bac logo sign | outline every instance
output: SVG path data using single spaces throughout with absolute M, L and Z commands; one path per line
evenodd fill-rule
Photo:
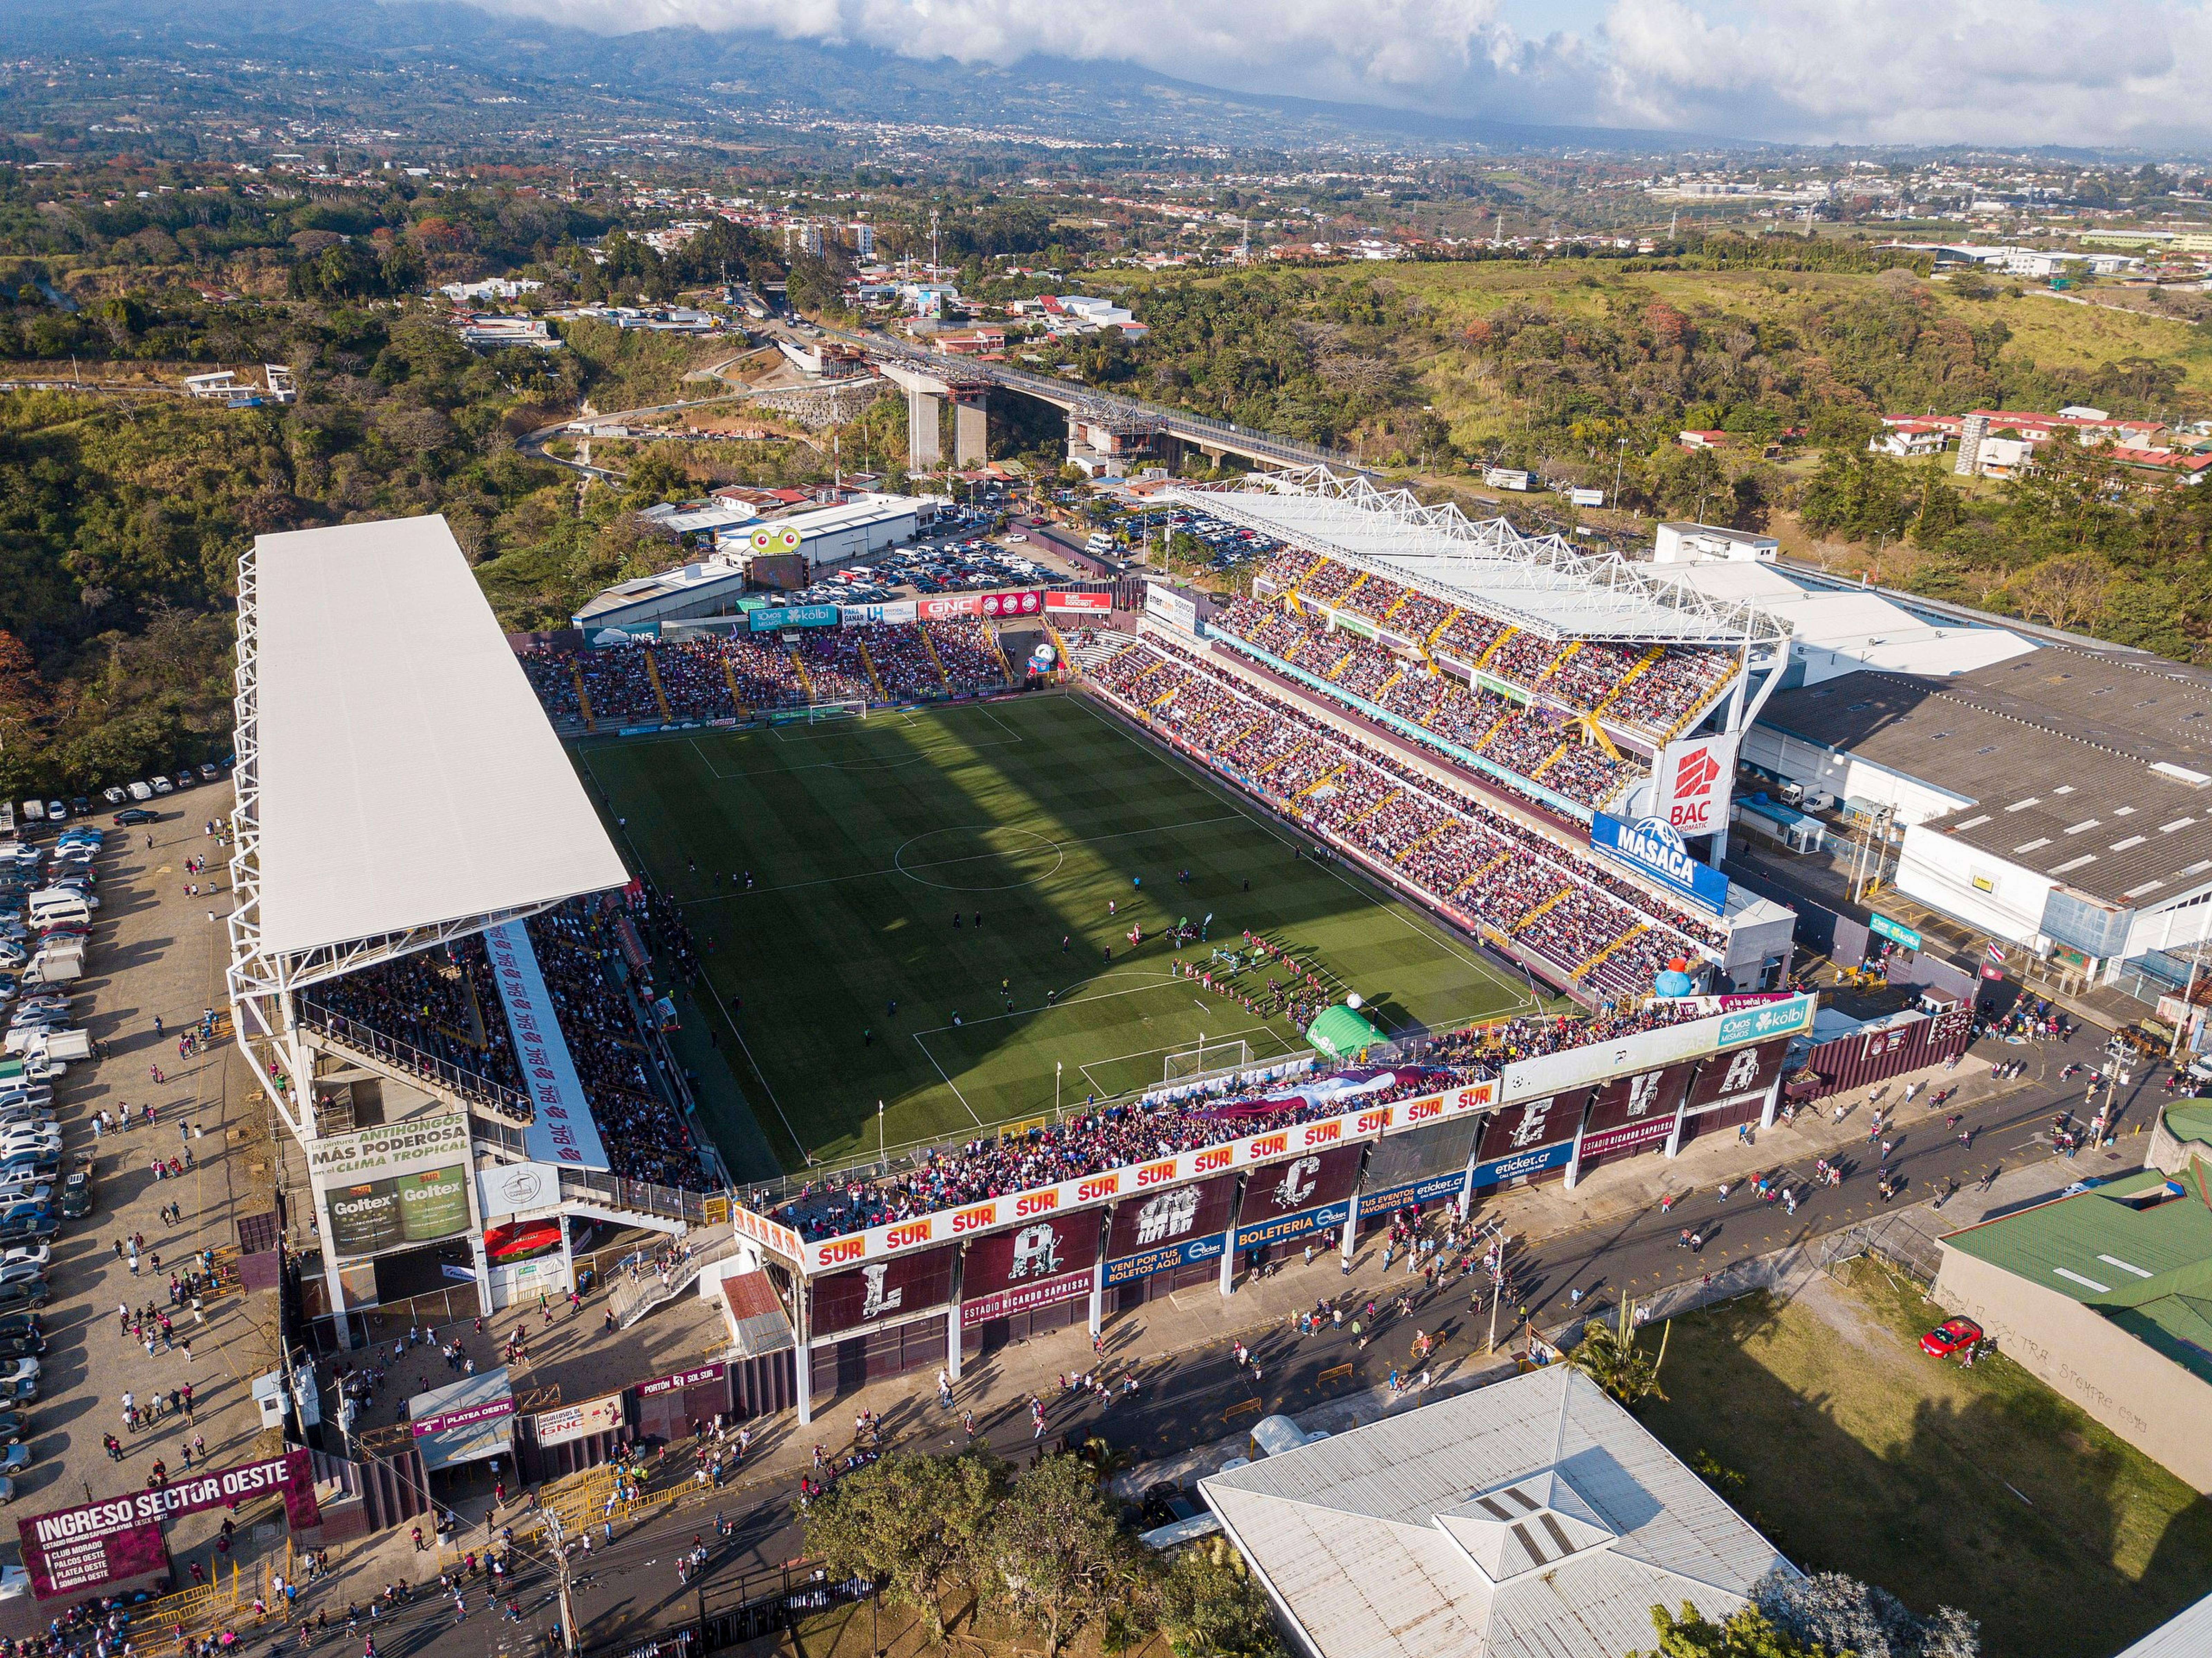
M 1680 835 L 1706 835 L 1718 832 L 1724 824 L 1735 755 L 1736 739 L 1721 735 L 1668 744 L 1663 751 L 1656 774 L 1661 796 L 1654 813 Z

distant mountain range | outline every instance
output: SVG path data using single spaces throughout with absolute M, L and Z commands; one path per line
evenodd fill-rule
M 714 34 L 684 27 L 610 36 L 438 0 L 339 4 L 337 0 L 13 0 L 0 8 L 0 56 L 177 61 L 233 57 L 332 81 L 316 92 L 321 108 L 344 104 L 346 70 L 439 70 L 453 78 L 426 106 L 483 100 L 492 91 L 532 106 L 576 112 L 575 92 L 586 89 L 606 113 L 623 105 L 641 120 L 653 112 L 745 126 L 751 106 L 840 120 L 981 127 L 1073 141 L 1295 149 L 1335 144 L 1419 150 L 1475 149 L 1510 153 L 1584 149 L 1654 154 L 1735 143 L 1696 134 L 1513 125 L 1362 105 L 1229 92 L 1109 62 L 1031 58 L 1009 68 L 910 58 L 861 46 L 833 46 L 757 33 Z M 410 127 L 421 112 L 385 106 L 382 125 Z

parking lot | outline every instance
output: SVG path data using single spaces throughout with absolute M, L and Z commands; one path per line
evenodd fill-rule
M 834 572 L 787 598 L 787 604 L 878 604 L 922 596 L 1041 586 L 1065 579 L 1069 572 L 1052 555 L 1051 546 L 1018 527 L 995 540 L 986 534 L 996 512 L 963 507 L 940 516 L 933 532 L 908 547 L 885 551 L 860 564 Z
M 277 1362 L 274 1298 L 241 1294 L 234 1280 L 235 1220 L 273 1206 L 267 1107 L 228 1035 L 222 976 L 227 960 L 228 848 L 210 827 L 231 809 L 228 782 L 194 780 L 187 786 L 116 802 L 65 802 L 63 823 L 16 811 L 0 872 L 0 932 L 6 936 L 0 999 L 15 1065 L 0 1066 L 0 1189 L 13 1193 L 0 1213 L 0 1243 L 48 1252 L 0 1266 L 0 1439 L 21 1448 L 0 1497 L 30 1515 L 248 1460 L 262 1431 L 251 1385 Z M 283 1522 L 248 1509 L 226 1542 L 220 1509 L 170 1521 L 167 1541 L 180 1585 L 283 1549 Z M 44 1623 L 69 1601 L 28 1601 L 12 1526 L 0 1554 L 9 1567 L 0 1633 Z M 83 907 L 52 896 L 64 884 L 76 889 Z M 33 921 L 30 894 L 46 895 Z

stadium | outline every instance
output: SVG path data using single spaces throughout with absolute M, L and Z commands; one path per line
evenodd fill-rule
M 1653 1154 L 1774 1112 L 1789 1039 L 1811 1026 L 1811 999 L 1786 994 L 1790 914 L 1729 884 L 1689 841 L 1724 833 L 1735 743 L 1776 681 L 1787 630 L 1605 560 L 1319 472 L 1282 472 L 1186 497 L 1281 544 L 1250 598 L 1206 610 L 1166 586 L 1125 584 L 661 620 L 647 637 L 506 639 L 440 519 L 263 536 L 240 565 L 237 828 L 230 978 L 237 1035 L 307 1167 L 323 1246 L 301 1286 L 308 1328 L 325 1351 L 429 1296 L 489 1310 L 574 1283 L 574 1235 L 585 1225 L 680 1236 L 729 1303 L 732 1357 L 766 1369 L 801 1412 L 876 1376 L 964 1361 L 1034 1330 L 1103 1319 L 1182 1286 L 1235 1286 L 1280 1246 L 1350 1242 L 1398 1210 Z

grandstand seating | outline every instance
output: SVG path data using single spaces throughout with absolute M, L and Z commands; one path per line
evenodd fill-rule
M 839 1236 L 1022 1190 L 1040 1187 L 1340 1113 L 1342 1101 L 1296 1095 L 1281 1102 L 1202 1098 L 1137 1102 L 1055 1123 L 982 1138 L 923 1156 L 910 1167 L 878 1178 L 871 1169 L 805 1184 L 793 1198 L 773 1206 L 757 1194 L 754 1202 L 810 1240 Z M 1418 1065 L 1401 1066 L 1389 1086 L 1360 1095 L 1363 1108 L 1498 1075 L 1515 1061 L 1664 1026 L 1698 1014 L 1662 1004 L 1634 1013 L 1602 1018 L 1527 1017 L 1446 1033 L 1429 1042 Z
M 1096 671 L 1096 683 L 1279 803 L 1319 833 L 1390 867 L 1437 902 L 1456 908 L 1546 968 L 1547 976 L 1602 999 L 1648 994 L 1653 977 L 1671 959 L 1721 942 L 1718 931 L 1580 854 L 1485 806 L 1473 792 L 1457 792 L 1158 638 L 1131 641 Z
M 1668 647 L 1545 639 L 1471 609 L 1461 609 L 1379 575 L 1368 575 L 1334 557 L 1317 560 L 1293 547 L 1273 555 L 1261 572 L 1259 587 L 1277 595 L 1289 593 L 1387 624 L 1391 631 L 1443 657 L 1533 690 L 1572 708 L 1651 737 L 1664 737 L 1682 728 L 1729 683 L 1735 672 L 1735 660 L 1728 652 L 1693 647 Z
M 1004 661 L 977 618 L 805 630 L 795 659 L 779 637 L 742 633 L 613 647 L 570 654 L 533 648 L 520 657 L 524 671 L 550 719 L 560 724 L 607 724 L 676 719 L 711 719 L 815 702 L 921 698 L 999 690 L 1008 683 Z
M 1632 768 L 1599 748 L 1585 744 L 1572 723 L 1541 707 L 1525 707 L 1450 674 L 1432 671 L 1427 662 L 1400 656 L 1381 644 L 1297 616 L 1262 601 L 1240 599 L 1216 616 L 1211 626 L 1324 677 L 1328 681 L 1491 762 L 1586 806 L 1603 806 L 1636 774 Z
M 582 899 L 529 919 L 528 932 L 613 1173 L 626 1178 L 701 1191 L 714 1187 L 681 1111 L 663 1092 L 640 1028 L 641 1012 L 613 964 L 618 957 L 608 913 L 596 899 Z M 404 1065 L 410 1049 L 501 1091 L 527 1096 L 482 938 L 472 935 L 441 950 L 418 952 L 319 983 L 301 995 L 301 1017 L 312 1027 L 335 1016 L 404 1046 L 387 1051 Z M 680 918 L 657 913 L 647 904 L 648 929 L 680 973 L 696 969 Z

